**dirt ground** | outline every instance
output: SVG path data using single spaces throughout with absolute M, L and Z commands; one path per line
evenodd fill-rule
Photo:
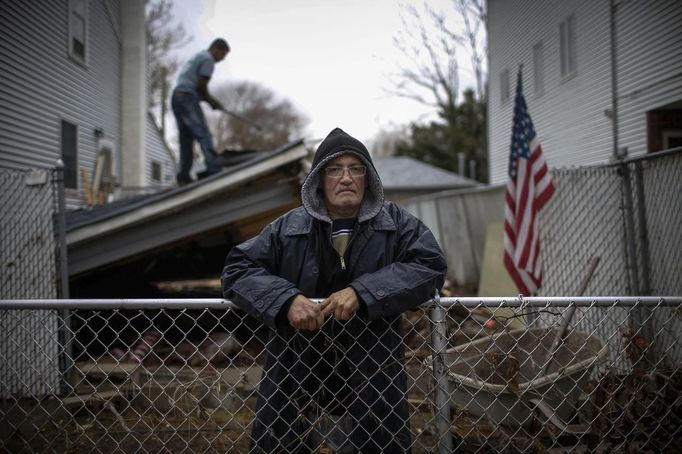
M 228 452 L 243 453 L 248 452 L 254 401 L 249 401 L 243 409 L 234 415 L 221 410 L 191 414 L 184 414 L 178 411 L 170 411 L 166 414 L 150 411 L 140 414 L 131 408 L 116 415 L 110 411 L 102 410 L 96 413 L 96 417 L 89 411 L 83 411 L 71 418 L 65 417 L 43 421 L 42 425 L 32 432 L 26 432 L 7 441 L 5 447 L 11 452 L 45 452 L 74 453 L 91 452 L 114 453 L 146 452 L 153 453 L 207 452 L 224 453 Z M 429 429 L 434 416 L 428 411 L 413 409 L 411 420 L 415 453 L 433 452 L 438 442 Z M 334 452 L 329 448 L 323 445 L 317 452 L 322 453 Z

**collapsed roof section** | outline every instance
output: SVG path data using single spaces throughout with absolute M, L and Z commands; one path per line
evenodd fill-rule
M 307 157 L 308 153 L 302 141 L 296 141 L 275 150 L 255 154 L 249 159 L 219 173 L 187 185 L 150 195 L 119 201 L 90 209 L 68 212 L 66 217 L 69 275 L 74 276 L 135 257 L 150 251 L 162 249 L 231 225 L 236 226 L 238 236 L 247 237 L 278 215 L 299 204 L 301 161 Z

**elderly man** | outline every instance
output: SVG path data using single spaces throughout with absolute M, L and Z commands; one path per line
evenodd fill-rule
M 309 452 L 319 447 L 311 426 L 326 418 L 348 435 L 335 447 L 342 452 L 410 452 L 411 441 L 407 402 L 401 313 L 426 301 L 443 285 L 446 266 L 444 256 L 433 235 L 423 223 L 395 204 L 384 201 L 383 188 L 366 146 L 337 127 L 320 143 L 301 191 L 303 206 L 292 210 L 270 224 L 256 237 L 233 248 L 227 257 L 222 276 L 223 296 L 271 328 L 252 436 L 253 450 L 265 452 Z M 318 304 L 308 298 L 324 299 Z

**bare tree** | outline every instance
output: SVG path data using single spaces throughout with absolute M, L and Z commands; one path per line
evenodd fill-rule
M 477 100 L 484 101 L 486 96 L 485 81 L 485 67 L 487 51 L 484 28 L 486 19 L 485 0 L 452 0 L 453 8 L 449 11 L 438 11 L 425 2 L 420 8 L 410 4 L 403 7 L 403 29 L 394 39 L 394 43 L 402 52 L 406 60 L 391 77 L 391 86 L 388 90 L 390 94 L 411 99 L 425 105 L 435 107 L 441 115 L 445 116 L 456 107 L 460 76 L 459 52 L 469 56 L 475 79 Z
M 304 131 L 309 121 L 288 99 L 280 97 L 268 88 L 255 82 L 245 81 L 224 83 L 215 88 L 215 97 L 221 101 L 227 109 L 256 123 L 261 127 L 260 131 L 247 123 L 224 113 L 212 112 L 207 114 L 207 121 L 214 136 L 215 149 L 220 153 L 226 150 L 270 150 L 303 137 Z
M 173 4 L 171 0 L 147 0 L 145 23 L 150 76 L 150 89 L 148 107 L 152 109 L 161 108 L 159 113 L 161 129 L 166 129 L 164 120 L 171 77 L 175 74 L 179 67 L 179 59 L 171 52 L 185 45 L 191 40 L 181 23 L 175 20 L 173 9 Z
M 485 70 L 487 59 L 487 42 L 485 29 L 487 22 L 487 14 L 485 0 L 457 0 L 455 4 L 464 23 L 464 38 L 471 57 L 472 67 L 474 71 L 476 83 L 476 92 L 478 101 L 486 102 L 487 96 L 487 87 Z
M 469 175 L 481 181 L 487 181 L 486 108 L 486 73 L 487 48 L 485 32 L 486 13 L 484 0 L 451 0 L 452 8 L 446 11 L 438 11 L 426 2 L 419 8 L 411 4 L 404 7 L 403 30 L 394 39 L 395 44 L 407 58 L 392 76 L 390 94 L 411 99 L 435 109 L 438 119 L 427 124 L 411 124 L 407 139 L 396 145 L 396 154 L 410 156 L 465 175 L 466 168 L 460 168 L 458 154 L 464 153 L 467 161 L 474 161 L 476 165 L 476 175 Z M 475 89 L 460 87 L 460 73 L 466 65 L 459 57 L 469 58 Z M 458 100 L 459 92 L 463 93 L 462 100 Z

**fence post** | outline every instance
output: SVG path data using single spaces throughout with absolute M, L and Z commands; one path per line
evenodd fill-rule
M 649 282 L 648 245 L 648 235 L 646 229 L 646 217 L 641 162 L 637 160 L 634 164 L 635 189 L 633 189 L 631 180 L 632 176 L 628 163 L 622 163 L 624 182 L 627 247 L 631 274 L 632 295 L 650 294 Z M 631 314 L 631 328 L 639 335 L 650 341 L 653 339 L 653 332 L 651 328 L 651 309 L 640 305 L 634 305 Z M 642 354 L 650 364 L 654 364 L 657 354 L 652 343 Z M 641 246 L 642 277 L 641 286 L 639 273 L 640 261 L 637 256 L 637 242 Z M 637 200 L 637 225 L 639 229 L 639 236 L 636 235 L 634 206 L 633 199 L 636 194 Z
M 637 262 L 637 258 L 635 238 L 635 222 L 634 215 L 633 192 L 629 164 L 623 163 L 621 166 L 621 173 L 623 178 L 624 208 L 626 235 L 626 244 L 628 259 L 628 264 L 630 279 L 631 293 L 634 295 L 639 295 L 639 276 Z
M 439 443 L 439 451 L 441 454 L 452 453 L 452 438 L 450 434 L 451 421 L 450 418 L 450 406 L 449 402 L 450 396 L 447 368 L 443 354 L 447 348 L 447 336 L 446 313 L 441 304 L 438 292 L 436 292 L 433 300 L 435 304 L 430 313 L 432 328 L 433 360 L 432 364 L 435 387 L 435 398 L 436 424 Z
M 61 159 L 57 160 L 55 172 L 56 173 L 57 193 L 58 201 L 57 205 L 56 222 L 57 238 L 59 250 L 59 260 L 60 298 L 65 299 L 69 299 L 68 265 L 67 256 L 65 216 L 64 174 L 64 165 Z
M 649 245 L 647 225 L 646 204 L 644 190 L 642 165 L 642 161 L 637 161 L 634 164 L 638 212 L 639 240 L 642 257 L 642 278 L 640 292 L 641 295 L 648 295 L 651 293 L 650 282 L 650 268 Z
M 55 169 L 57 188 L 57 211 L 55 221 L 58 245 L 59 259 L 58 265 L 59 271 L 60 293 L 59 297 L 63 299 L 70 299 L 68 272 L 67 248 L 66 239 L 65 212 L 66 209 L 64 187 L 64 165 L 62 160 L 58 158 Z M 58 341 L 62 348 L 60 355 L 59 366 L 62 379 L 61 378 L 62 391 L 67 392 L 70 388 L 72 382 L 73 364 L 73 338 L 70 323 L 70 315 L 71 311 L 67 309 L 57 311 L 62 326 L 58 329 Z
M 646 296 L 651 294 L 650 273 L 650 256 L 645 196 L 644 191 L 644 187 L 642 161 L 638 160 L 634 164 L 635 189 L 637 198 L 637 216 L 639 231 L 638 239 L 641 255 L 641 271 L 641 279 L 640 294 Z M 651 308 L 647 307 L 643 307 L 637 312 L 641 320 L 641 324 L 638 328 L 642 331 L 642 335 L 650 341 L 654 340 L 655 335 L 651 320 L 652 314 Z M 657 350 L 654 342 L 652 341 L 647 353 L 648 359 L 654 363 L 658 363 L 658 359 L 662 357 L 662 353 Z

